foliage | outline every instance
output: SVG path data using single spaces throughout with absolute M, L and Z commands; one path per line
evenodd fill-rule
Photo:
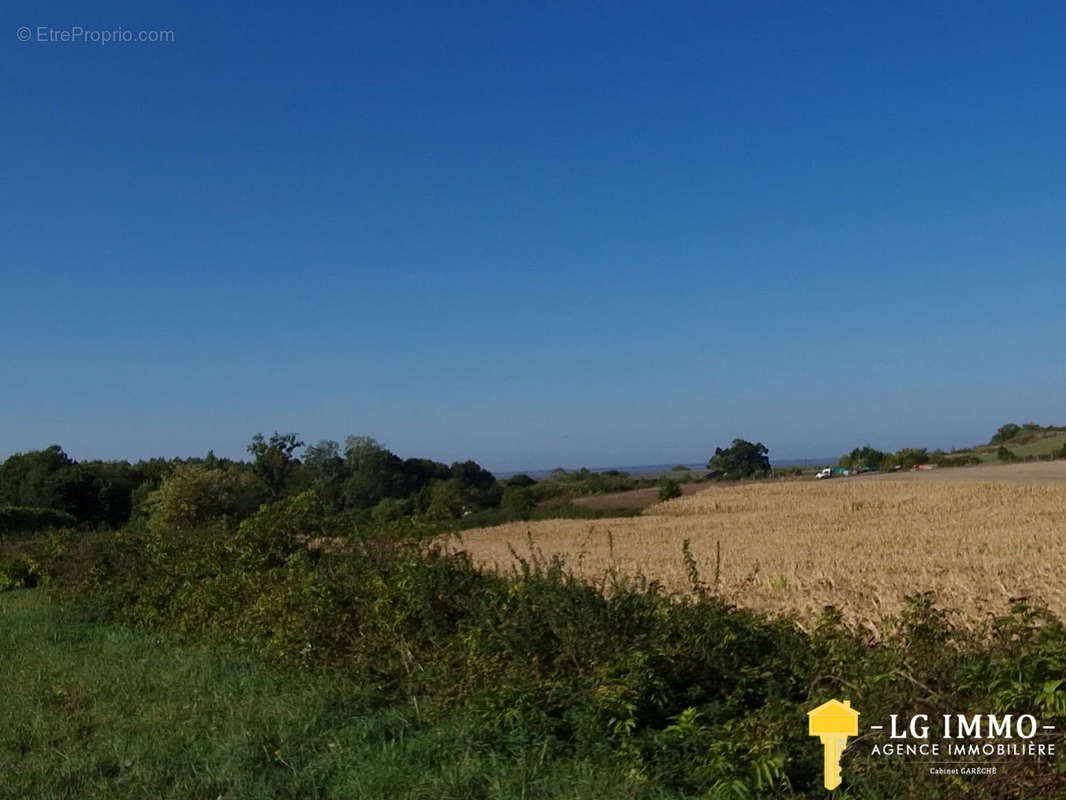
M 903 448 L 895 455 L 894 460 L 896 464 L 905 469 L 912 468 L 920 464 L 930 463 L 930 454 L 926 448 L 911 448 Z
M 519 473 L 508 478 L 504 482 L 505 486 L 520 488 L 527 488 L 535 485 L 537 481 L 528 475 L 523 473 Z
M 838 464 L 841 468 L 858 470 L 864 468 L 879 470 L 888 464 L 892 458 L 891 454 L 877 450 L 867 445 L 861 448 L 855 448 L 848 454 L 841 456 Z
M 767 447 L 760 443 L 752 443 L 742 439 L 734 439 L 731 446 L 725 449 L 717 447 L 714 454 L 708 463 L 707 468 L 721 472 L 723 477 L 729 480 L 735 480 L 754 477 L 766 477 L 771 470 Z
M 808 708 L 843 691 L 871 720 L 934 702 L 952 710 L 1034 710 L 1051 721 L 1066 722 L 1066 697 L 1060 678 L 1066 667 L 1066 629 L 1042 608 L 1025 604 L 975 630 L 955 628 L 931 595 L 913 596 L 880 644 L 830 610 L 810 629 L 728 606 L 708 591 L 673 598 L 652 581 L 610 573 L 594 584 L 576 578 L 559 559 L 522 558 L 510 576 L 479 572 L 464 553 L 442 553 L 400 528 L 342 531 L 339 519 L 327 516 L 312 491 L 265 507 L 242 523 L 161 533 L 133 529 L 60 543 L 41 567 L 54 592 L 107 619 L 215 635 L 296 667 L 341 667 L 359 685 L 417 705 L 426 715 L 461 714 L 479 731 L 483 748 L 539 746 L 549 762 L 559 754 L 611 764 L 615 777 L 662 792 L 708 796 L 821 797 L 820 754 L 801 723 Z M 951 787 L 917 770 L 901 772 L 893 762 L 844 760 L 845 778 L 854 785 L 885 785 L 886 796 L 947 797 Z M 1022 770 L 1010 773 L 1016 784 L 1064 778 Z M 975 786 L 975 797 L 995 797 L 1004 785 L 993 782 Z M 694 560 L 688 559 L 693 585 L 703 586 Z M 323 541 L 341 542 L 333 549 L 311 544 Z
M 56 444 L 42 450 L 12 455 L 0 465 L 0 505 L 58 509 L 75 517 L 77 521 L 95 527 L 117 527 L 129 519 L 131 508 L 131 492 L 145 477 L 144 471 L 125 462 L 75 462 Z
M 1009 423 L 1000 427 L 991 439 L 989 443 L 993 445 L 1001 444 L 1010 440 L 1022 431 L 1022 427 L 1014 423 Z
M 502 510 L 506 511 L 515 518 L 526 519 L 537 505 L 532 492 L 526 487 L 511 484 L 504 489 L 500 505 Z
M 229 515 L 239 517 L 249 514 L 265 499 L 265 491 L 255 477 L 244 471 L 209 468 L 201 464 L 187 463 L 177 465 L 163 481 L 160 489 L 150 494 L 145 502 L 151 524 L 155 529 L 176 528 L 187 528 L 204 525 L 217 518 Z
M 22 588 L 32 588 L 38 584 L 39 568 L 37 563 L 29 554 L 10 548 L 2 548 L 0 552 L 0 592 Z
M 660 501 L 664 501 L 681 496 L 682 492 L 681 487 L 678 481 L 670 478 L 664 478 L 660 481 L 659 488 L 659 492 L 658 496 Z
M 636 787 L 607 759 L 590 759 L 568 754 L 549 738 L 493 740 L 473 708 L 433 715 L 408 700 L 384 698 L 342 674 L 286 670 L 218 643 L 188 642 L 162 629 L 142 631 L 80 620 L 38 592 L 17 592 L 0 596 L 0 652 L 18 657 L 0 659 L 0 682 L 6 688 L 0 708 L 0 764 L 8 765 L 1 794 L 6 798 L 76 797 L 80 800 L 224 798 L 234 800 L 315 798 L 505 800 L 593 797 L 605 800 L 680 800 L 680 795 Z
M 940 467 L 956 467 L 977 465 L 982 463 L 982 460 L 978 457 L 970 455 L 951 456 L 945 455 L 937 459 L 936 464 Z
M 267 441 L 260 432 L 254 436 L 247 450 L 253 457 L 252 470 L 266 485 L 271 499 L 277 499 L 282 495 L 290 478 L 298 465 L 298 461 L 293 455 L 297 448 L 301 447 L 305 444 L 298 440 L 296 434 L 279 434 L 276 430 Z
M 1003 463 L 1011 463 L 1019 460 L 1013 451 L 1009 449 L 1005 446 L 1001 445 L 996 452 L 996 456 L 999 461 Z
M 50 529 L 71 526 L 75 525 L 75 519 L 71 514 L 56 509 L 42 508 L 33 508 L 14 506 L 0 507 L 0 538 L 14 534 L 34 533 Z

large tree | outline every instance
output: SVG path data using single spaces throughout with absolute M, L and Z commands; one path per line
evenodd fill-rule
M 999 428 L 990 441 L 990 444 L 1001 444 L 1011 439 L 1022 431 L 1022 427 L 1015 423 L 1007 423 Z
M 720 472 L 722 477 L 732 480 L 754 477 L 763 477 L 771 473 L 771 466 L 768 456 L 768 450 L 762 443 L 752 443 L 742 439 L 734 439 L 731 446 L 725 449 L 718 447 L 708 463 L 708 469 Z
M 263 485 L 252 475 L 240 470 L 213 469 L 197 463 L 178 463 L 163 481 L 159 490 L 150 493 L 144 502 L 152 527 L 156 529 L 197 527 L 223 516 L 243 517 L 253 512 L 262 500 Z
M 260 432 L 256 434 L 247 449 L 254 459 L 253 470 L 267 485 L 272 500 L 278 499 L 284 491 L 288 479 L 300 463 L 293 455 L 296 449 L 305 445 L 299 441 L 296 434 L 279 434 L 276 430 L 267 441 Z
M 867 445 L 861 448 L 856 448 L 849 454 L 841 456 L 838 466 L 848 469 L 859 469 L 864 467 L 876 469 L 882 469 L 891 458 L 890 454 L 875 449 Z

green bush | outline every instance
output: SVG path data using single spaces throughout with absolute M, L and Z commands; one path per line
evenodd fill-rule
M 161 487 L 147 496 L 143 502 L 151 525 L 159 529 L 203 526 L 223 516 L 244 517 L 253 512 L 266 498 L 266 487 L 253 475 L 242 471 L 213 468 L 197 463 L 178 464 L 163 480 Z
M 936 461 L 938 467 L 948 468 L 977 465 L 982 463 L 981 459 L 976 456 L 965 455 L 955 456 L 944 455 Z
M 664 478 L 660 481 L 658 497 L 661 502 L 681 496 L 682 492 L 681 487 L 678 481 L 670 478 Z
M 458 706 L 478 716 L 486 748 L 537 745 L 541 752 L 605 758 L 637 785 L 696 796 L 823 797 L 820 748 L 812 745 L 804 724 L 806 710 L 830 697 L 845 695 L 871 720 L 931 704 L 961 712 L 1033 711 L 1049 724 L 1066 724 L 1066 633 L 1061 622 L 1041 608 L 1023 603 L 974 631 L 955 627 L 930 594 L 907 598 L 904 611 L 878 643 L 830 609 L 807 631 L 790 621 L 730 607 L 706 591 L 671 597 L 655 582 L 608 572 L 596 583 L 577 578 L 560 559 L 520 558 L 511 574 L 481 572 L 464 552 L 446 552 L 427 544 L 414 529 L 380 526 L 356 529 L 325 515 L 312 492 L 265 507 L 238 526 L 226 521 L 199 529 L 139 530 L 58 540 L 41 568 L 52 586 L 100 617 L 223 637 L 293 665 L 343 668 L 366 687 L 415 701 L 427 716 Z M 915 770 L 901 771 L 893 760 L 844 760 L 845 779 L 857 786 L 877 781 L 883 796 L 947 798 L 956 787 Z M 1058 796 L 1066 787 L 1066 774 L 1019 765 L 1008 777 L 1019 796 Z M 974 797 L 1005 796 L 1002 783 L 974 784 Z M 309 547 L 322 538 L 339 544 L 334 548 Z M 693 565 L 693 587 L 702 585 Z
M 15 551 L 9 550 L 0 552 L 0 592 L 20 588 L 32 588 L 38 584 L 38 566 L 35 561 L 26 554 Z
M 996 452 L 997 458 L 1001 463 L 1011 463 L 1019 460 L 1016 454 L 1011 450 L 1006 447 L 1001 445 Z
M 371 518 L 374 522 L 379 524 L 392 522 L 411 515 L 414 509 L 414 502 L 410 499 L 383 498 L 371 511 Z
M 75 525 L 75 518 L 70 514 L 60 510 L 48 508 L 36 508 L 13 506 L 0 507 L 0 537 L 13 534 L 32 533 L 63 527 L 69 527 Z
M 518 518 L 527 518 L 536 506 L 536 502 L 530 489 L 512 485 L 504 489 L 500 507 L 510 514 Z

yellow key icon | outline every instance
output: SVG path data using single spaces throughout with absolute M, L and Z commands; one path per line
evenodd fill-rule
M 840 758 L 846 746 L 847 738 L 858 734 L 858 718 L 861 713 L 851 708 L 850 700 L 841 702 L 833 699 L 808 712 L 809 722 L 809 734 L 820 738 L 824 751 L 824 785 L 826 789 L 832 790 L 841 784 L 840 767 Z

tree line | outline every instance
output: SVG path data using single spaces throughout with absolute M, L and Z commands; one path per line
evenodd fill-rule
M 27 510 L 45 509 L 66 513 L 79 525 L 117 529 L 137 518 L 154 516 L 169 525 L 196 525 L 224 514 L 243 518 L 263 504 L 313 488 L 327 512 L 384 521 L 418 513 L 434 519 L 450 519 L 500 504 L 505 489 L 491 473 L 472 460 L 447 464 L 424 458 L 401 459 L 373 438 L 350 435 L 343 445 L 327 439 L 305 447 L 296 434 L 275 433 L 267 437 L 256 433 L 247 448 L 250 458 L 246 462 L 216 457 L 212 451 L 202 458 L 125 461 L 75 461 L 58 445 L 10 456 L 0 466 L 0 507 L 22 509 L 21 514 L 7 513 L 13 518 L 25 519 Z

